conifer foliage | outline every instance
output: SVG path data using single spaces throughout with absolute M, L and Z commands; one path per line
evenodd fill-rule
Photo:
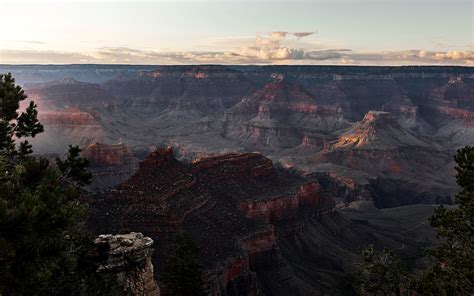
M 458 151 L 454 158 L 457 165 L 455 168 L 457 172 L 456 179 L 457 184 L 461 187 L 461 191 L 456 194 L 456 198 L 457 208 L 449 209 L 443 206 L 438 207 L 430 220 L 431 225 L 437 230 L 438 237 L 442 239 L 443 243 L 438 247 L 428 252 L 429 257 L 433 260 L 433 265 L 427 272 L 422 281 L 422 290 L 424 294 L 441 295 L 474 295 L 474 183 L 474 147 L 470 146 L 466 146 Z
M 169 295 L 184 296 L 199 296 L 204 295 L 202 289 L 202 265 L 199 259 L 199 248 L 194 241 L 183 233 L 179 233 L 174 237 L 173 254 L 166 259 L 165 268 L 163 274 L 163 281 L 166 289 Z
M 87 184 L 91 176 L 86 170 L 87 161 L 79 157 L 80 148 L 70 147 L 69 154 L 65 160 L 57 159 L 57 167 L 51 164 L 48 159 L 30 156 L 34 149 L 28 142 L 28 138 L 34 137 L 43 131 L 43 127 L 38 120 L 37 106 L 31 101 L 25 110 L 19 113 L 20 103 L 26 99 L 24 91 L 16 84 L 11 74 L 0 75 L 0 295 L 63 295 L 86 294 L 86 284 L 85 269 L 80 268 L 85 255 L 87 242 L 93 241 L 85 229 L 84 222 L 86 208 L 78 200 L 80 193 L 80 185 Z
M 387 251 L 376 253 L 372 247 L 364 249 L 361 254 L 362 263 L 358 265 L 355 276 L 357 280 L 355 289 L 362 295 L 415 295 L 411 293 L 416 290 L 416 295 L 443 295 L 447 296 L 468 295 L 474 295 L 474 162 L 474 147 L 467 146 L 458 150 L 454 158 L 456 165 L 456 180 L 461 189 L 456 195 L 457 206 L 449 208 L 442 205 L 437 208 L 429 219 L 430 225 L 436 229 L 437 235 L 440 240 L 439 245 L 425 252 L 430 262 L 427 268 L 409 273 L 403 263 L 393 252 Z

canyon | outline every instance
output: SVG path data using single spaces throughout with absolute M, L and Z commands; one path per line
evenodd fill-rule
M 318 295 L 343 293 L 346 277 L 357 257 L 357 249 L 370 242 L 381 248 L 389 247 L 406 256 L 412 256 L 435 239 L 426 221 L 436 204 L 452 204 L 455 191 L 453 154 L 459 147 L 474 144 L 474 69 L 466 67 L 252 66 L 124 66 L 120 65 L 20 66 L 0 65 L 0 72 L 12 72 L 38 106 L 45 131 L 32 140 L 36 154 L 51 155 L 64 154 L 69 144 L 82 146 L 82 155 L 90 160 L 93 181 L 83 196 L 91 210 L 90 225 L 99 233 L 140 232 L 154 240 L 153 264 L 159 285 L 164 260 L 170 252 L 171 239 L 175 233 L 186 232 L 202 248 L 201 256 L 205 267 L 205 289 L 211 295 Z
M 340 286 L 357 255 L 357 249 L 369 240 L 378 245 L 393 245 L 410 255 L 427 241 L 418 239 L 420 228 L 411 235 L 408 230 L 421 227 L 408 222 L 396 231 L 348 215 L 338 212 L 331 192 L 324 190 L 316 178 L 309 177 L 274 166 L 271 160 L 258 153 L 234 153 L 200 159 L 190 163 L 179 161 L 175 158 L 172 147 L 158 148 L 139 164 L 139 168 L 130 179 L 103 193 L 87 195 L 83 198 L 91 207 L 90 225 L 98 233 L 122 233 L 134 229 L 153 239 L 155 251 L 153 261 L 159 287 L 165 260 L 172 251 L 172 241 L 175 234 L 185 232 L 201 247 L 200 256 L 205 267 L 204 288 L 207 295 L 287 295 L 332 294 L 343 293 Z M 396 214 L 395 218 L 403 222 L 406 217 Z M 162 295 L 167 295 L 166 289 L 161 289 Z M 400 230 L 408 234 L 402 236 Z
M 204 66 L 55 66 L 34 67 L 12 65 L 10 70 L 26 85 L 27 93 L 39 106 L 41 119 L 44 123 L 46 132 L 33 141 L 38 154 L 63 153 L 69 143 L 83 147 L 97 142 L 111 145 L 122 142 L 139 159 L 143 160 L 154 147 L 170 145 L 174 147 L 178 158 L 191 162 L 198 158 L 236 152 L 260 152 L 282 166 L 310 175 L 326 173 L 327 178 L 336 178 L 328 183 L 344 185 L 339 179 L 349 179 L 360 188 L 367 187 L 366 196 L 337 199 L 341 206 L 359 200 L 373 200 L 378 208 L 416 203 L 451 202 L 450 196 L 457 190 L 452 177 L 453 169 L 452 156 L 457 148 L 474 143 L 473 117 L 474 77 L 471 68 L 455 67 L 397 67 L 225 66 Z M 368 123 L 366 119 L 377 112 L 386 112 L 391 119 L 375 119 L 376 124 Z M 398 188 L 395 194 L 388 194 L 384 187 Z M 352 146 L 350 138 L 358 139 L 362 142 Z

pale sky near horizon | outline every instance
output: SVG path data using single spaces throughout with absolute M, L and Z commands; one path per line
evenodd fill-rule
M 103 63 L 148 64 L 187 64 L 210 63 L 239 64 L 442 64 L 474 65 L 474 0 L 386 0 L 357 0 L 274 1 L 270 0 L 250 1 L 225 0 L 202 1 L 44 1 L 0 0 L 0 19 L 3 25 L 10 24 L 11 30 L 3 29 L 0 35 L 0 63 Z

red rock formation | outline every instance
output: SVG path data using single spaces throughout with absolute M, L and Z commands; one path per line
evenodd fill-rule
M 455 119 L 462 120 L 465 126 L 474 127 L 474 112 L 472 112 L 468 110 L 463 109 L 444 106 L 437 106 L 439 107 L 435 107 L 435 112 L 440 115 L 447 117 L 451 119 Z
M 331 137 L 323 134 L 313 133 L 305 133 L 301 144 L 300 147 L 306 149 L 312 149 L 321 150 L 327 147 L 328 143 L 331 139 Z
M 158 149 L 152 152 L 148 158 L 139 164 L 139 168 L 143 170 L 146 169 L 153 169 L 158 168 L 161 166 L 172 162 L 175 161 L 173 149 L 172 147 L 167 147 L 163 149 Z
M 269 83 L 249 97 L 245 97 L 242 101 L 233 107 L 227 114 L 228 137 L 241 139 L 241 145 L 253 147 L 266 147 L 277 150 L 284 148 L 294 147 L 300 144 L 304 134 L 313 132 L 327 134 L 339 130 L 348 126 L 348 122 L 343 117 L 344 112 L 339 103 L 323 104 L 321 100 L 311 95 L 299 85 L 288 83 L 284 80 L 276 80 L 275 82 Z
M 364 117 L 363 120 L 357 123 L 349 130 L 341 135 L 338 141 L 333 145 L 332 149 L 349 149 L 353 148 L 362 149 L 381 149 L 385 150 L 390 149 L 395 149 L 400 147 L 411 146 L 429 147 L 431 146 L 428 141 L 420 137 L 416 134 L 407 130 L 401 126 L 389 112 L 377 111 L 370 110 Z
M 275 227 L 271 227 L 254 233 L 239 240 L 239 244 L 246 253 L 248 257 L 249 265 L 249 269 L 254 271 L 260 268 L 263 268 L 278 264 L 278 259 L 275 258 L 278 257 L 277 246 L 277 237 L 275 231 Z
M 110 145 L 98 143 L 94 143 L 85 147 L 81 153 L 81 156 L 86 158 L 90 161 L 93 166 L 119 166 L 128 164 L 132 161 L 134 157 L 132 153 L 125 145 L 121 144 Z
M 466 83 L 462 76 L 451 76 L 448 81 L 441 86 L 433 89 L 431 95 L 435 101 L 442 102 L 447 102 L 451 106 L 455 108 L 464 108 L 468 109 L 473 110 L 474 106 L 474 102 L 471 100 L 474 95 L 474 88 L 471 83 Z
M 207 77 L 206 73 L 201 72 L 197 72 L 195 75 L 195 78 L 198 79 L 203 79 Z
M 232 153 L 219 156 L 207 158 L 197 159 L 193 162 L 193 167 L 194 171 L 200 173 L 213 182 L 223 179 L 233 177 L 252 176 L 250 177 L 267 176 L 273 173 L 273 165 L 271 160 L 262 156 L 260 153 Z
M 248 218 L 263 219 L 269 221 L 274 221 L 281 220 L 288 217 L 290 215 L 294 215 L 294 211 L 302 208 L 306 205 L 322 211 L 322 212 L 326 213 L 327 207 L 333 209 L 332 201 L 322 197 L 320 185 L 316 182 L 309 182 L 309 183 L 302 185 L 296 193 L 296 194 L 288 196 L 283 194 L 266 199 L 258 200 L 248 200 L 240 202 L 240 209 Z
M 137 172 L 128 180 L 114 189 L 91 201 L 91 208 L 96 210 L 92 216 L 105 231 L 111 231 L 123 225 L 146 234 L 156 240 L 156 261 L 161 263 L 169 250 L 171 234 L 183 229 L 192 236 L 202 247 L 204 259 L 208 266 L 209 278 L 216 282 L 207 284 L 215 289 L 224 289 L 238 282 L 248 282 L 245 287 L 247 295 L 257 291 L 252 271 L 263 264 L 271 264 L 276 251 L 276 235 L 273 226 L 268 223 L 285 218 L 295 219 L 300 211 L 302 216 L 327 213 L 328 204 L 334 206 L 326 197 L 321 196 L 319 184 L 283 171 L 276 170 L 269 159 L 258 153 L 236 153 L 201 159 L 191 164 L 184 164 L 174 159 L 172 147 L 155 150 L 150 157 L 141 163 Z
M 383 107 L 382 106 L 383 111 L 389 112 L 398 116 L 401 116 L 405 118 L 414 119 L 416 118 L 418 111 L 418 107 L 414 105 L 412 101 L 409 98 L 405 97 L 398 97 L 400 98 L 395 98 L 386 103 Z
M 99 121 L 89 112 L 84 112 L 76 108 L 70 108 L 63 111 L 59 111 L 41 112 L 38 117 L 40 122 L 44 125 L 48 125 L 52 126 L 57 125 L 99 125 Z

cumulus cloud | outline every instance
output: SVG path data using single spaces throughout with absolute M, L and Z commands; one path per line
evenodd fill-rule
M 438 60 L 474 60 L 474 52 L 472 51 L 450 51 L 446 52 L 439 52 L 434 55 L 434 58 Z
M 290 36 L 293 36 L 299 39 L 312 35 L 315 32 L 292 32 L 294 33 L 283 31 L 273 31 L 273 32 L 257 35 L 254 44 L 242 47 L 237 53 L 241 56 L 251 59 L 255 59 L 261 62 L 265 62 L 277 60 L 289 60 L 304 59 L 306 54 L 304 49 L 291 47 L 281 43 Z
M 297 32 L 276 31 L 258 34 L 253 40 L 248 39 L 247 44 L 243 43 L 236 49 L 205 51 L 166 52 L 162 51 L 145 50 L 128 47 L 102 47 L 87 53 L 32 50 L 0 50 L 0 63 L 91 63 L 130 64 L 320 64 L 371 65 L 426 65 L 430 64 L 453 65 L 463 65 L 474 66 L 474 51 L 463 51 L 459 50 L 443 51 L 412 50 L 392 51 L 356 51 L 346 48 L 324 48 L 324 44 L 318 44 L 318 39 L 312 39 L 305 43 L 298 41 L 316 33 L 314 32 Z

